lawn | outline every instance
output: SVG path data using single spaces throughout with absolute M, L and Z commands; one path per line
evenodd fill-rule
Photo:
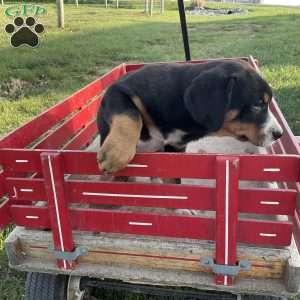
M 183 60 L 184 56 L 177 9 L 169 9 L 163 16 L 156 14 L 152 17 L 147 17 L 139 9 L 105 9 L 101 6 L 94 4 L 80 5 L 78 9 L 72 4 L 65 5 L 65 19 L 66 25 L 63 30 L 56 28 L 56 16 L 55 5 L 45 4 L 48 14 L 39 19 L 47 31 L 42 35 L 40 47 L 36 49 L 27 48 L 14 49 L 10 47 L 8 35 L 2 30 L 0 36 L 0 136 L 20 125 L 48 107 L 59 101 L 121 62 L 168 61 Z M 263 76 L 271 83 L 277 99 L 295 134 L 300 135 L 300 40 L 299 36 L 300 20 L 300 8 L 291 8 L 260 6 L 249 6 L 239 5 L 248 8 L 248 14 L 236 16 L 211 17 L 187 16 L 189 27 L 191 51 L 193 59 L 252 55 L 260 59 Z M 22 293 L 24 276 L 8 269 L 6 258 L 0 243 L 0 299 L 22 299 Z M 5 6 L 0 8 L 0 28 L 13 20 L 3 15 Z M 209 6 L 214 6 L 222 4 L 209 4 Z

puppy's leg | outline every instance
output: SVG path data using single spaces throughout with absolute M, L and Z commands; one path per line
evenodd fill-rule
M 139 140 L 142 127 L 142 117 L 138 114 L 132 115 L 124 113 L 122 114 L 114 114 L 111 121 L 110 128 L 109 132 L 98 152 L 97 157 L 99 167 L 103 172 L 113 173 L 118 171 L 125 167 L 132 160 L 136 153 L 137 144 Z

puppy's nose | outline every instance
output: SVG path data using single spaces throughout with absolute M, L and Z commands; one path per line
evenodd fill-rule
M 274 140 L 276 140 L 280 138 L 282 136 L 283 132 L 284 131 L 280 131 L 278 129 L 277 131 L 273 131 L 272 134 Z

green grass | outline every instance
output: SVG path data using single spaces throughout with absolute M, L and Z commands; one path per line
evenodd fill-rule
M 23 299 L 25 274 L 21 272 L 18 272 L 10 268 L 9 268 L 7 259 L 6 254 L 3 248 L 3 243 L 5 238 L 10 230 L 10 228 L 1 232 L 0 233 L 0 300 L 16 300 Z
M 55 5 L 45 4 L 49 14 L 39 19 L 45 26 L 46 31 L 43 35 L 40 47 L 36 49 L 25 48 L 15 49 L 10 48 L 8 36 L 2 29 L 0 35 L 0 136 L 20 125 L 48 107 L 85 85 L 121 62 L 167 61 L 182 60 L 184 56 L 177 10 L 167 10 L 163 16 L 157 14 L 150 18 L 144 15 L 141 10 L 107 9 L 97 5 L 80 5 L 78 9 L 73 4 L 65 5 L 65 29 L 56 29 Z M 248 14 L 236 16 L 200 17 L 187 15 L 190 37 L 191 51 L 193 59 L 252 55 L 260 59 L 263 74 L 271 84 L 282 109 L 296 135 L 300 135 L 300 47 L 299 43 L 300 9 L 263 6 L 246 6 L 249 10 Z M 22 299 L 23 275 L 8 269 L 5 254 L 0 248 L 0 299 Z M 4 16 L 4 9 L 0 6 L 0 29 L 12 20 Z M 217 6 L 222 4 L 210 4 L 210 6 Z M 174 7 L 174 3 L 167 6 Z

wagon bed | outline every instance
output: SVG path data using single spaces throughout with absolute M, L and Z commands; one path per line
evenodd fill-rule
M 0 142 L 0 162 L 2 169 L 0 176 L 0 226 L 4 227 L 10 224 L 18 225 L 6 240 L 6 249 L 11 267 L 20 270 L 115 279 L 131 282 L 155 285 L 184 286 L 236 292 L 281 295 L 293 295 L 298 292 L 300 281 L 300 261 L 298 251 L 300 244 L 299 194 L 300 188 L 300 139 L 294 136 L 274 99 L 270 107 L 285 131 L 283 137 L 270 147 L 267 155 L 233 155 L 152 153 L 138 154 L 128 166 L 117 175 L 124 176 L 212 179 L 216 180 L 216 187 L 169 184 L 114 182 L 95 181 L 95 175 L 99 175 L 95 152 L 83 151 L 94 139 L 97 134 L 95 116 L 105 90 L 111 83 L 126 73 L 140 68 L 143 64 L 122 64 L 26 124 L 4 137 Z M 155 207 L 177 209 L 192 209 L 216 212 L 215 216 L 188 216 L 161 212 L 122 211 L 118 206 L 135 207 Z M 239 180 L 270 182 L 277 182 L 278 189 L 260 188 L 238 188 Z M 240 212 L 260 216 L 256 219 L 237 217 Z M 248 61 L 256 70 L 258 62 L 251 57 L 242 59 Z M 96 205 L 110 205 L 116 209 L 100 208 Z M 190 63 L 204 63 L 209 60 L 201 60 Z

